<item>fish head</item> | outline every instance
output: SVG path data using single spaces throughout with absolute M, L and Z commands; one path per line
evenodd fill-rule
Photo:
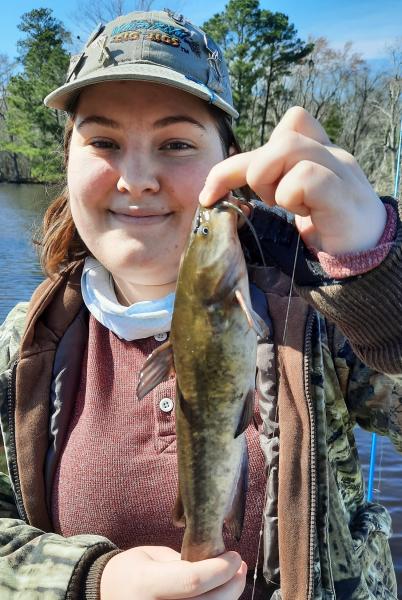
M 211 207 L 199 206 L 196 212 L 188 242 L 182 261 L 181 272 L 187 279 L 187 284 L 191 283 L 192 290 L 206 303 L 213 303 L 233 292 L 239 279 L 243 276 L 246 269 L 237 229 L 238 217 L 236 211 L 225 205 L 218 203 Z

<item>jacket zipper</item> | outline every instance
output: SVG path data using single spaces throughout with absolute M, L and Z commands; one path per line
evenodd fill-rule
M 9 455 L 10 459 L 9 466 L 11 478 L 14 490 L 17 509 L 20 516 L 25 522 L 28 522 L 27 516 L 23 502 L 22 497 L 18 469 L 16 453 L 15 436 L 15 399 L 16 373 L 18 360 L 13 363 L 10 374 L 8 389 L 8 414 L 9 436 Z
M 306 386 L 306 397 L 309 413 L 311 435 L 310 452 L 311 470 L 310 468 L 311 478 L 311 488 L 310 503 L 311 501 L 309 552 L 309 578 L 307 600 L 312 600 L 314 589 L 313 573 L 315 534 L 316 500 L 317 502 L 316 459 L 316 454 L 315 450 L 316 442 L 316 433 L 313 402 L 312 403 L 310 384 L 310 360 L 312 345 L 311 341 L 312 337 L 312 333 L 315 316 L 315 312 L 310 312 L 306 326 L 306 343 L 304 357 L 304 375 Z

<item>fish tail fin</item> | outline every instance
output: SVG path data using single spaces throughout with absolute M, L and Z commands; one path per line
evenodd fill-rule
M 222 535 L 213 540 L 207 542 L 195 543 L 191 538 L 191 534 L 187 528 L 184 534 L 181 552 L 181 559 L 192 562 L 203 560 L 216 557 L 225 552 L 225 547 Z
M 225 518 L 224 523 L 226 528 L 237 541 L 239 541 L 241 536 L 244 521 L 246 500 L 248 485 L 248 456 L 247 445 L 245 442 L 245 447 L 242 458 L 237 486 L 230 509 Z

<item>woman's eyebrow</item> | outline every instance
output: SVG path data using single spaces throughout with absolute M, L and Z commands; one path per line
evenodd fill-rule
M 86 117 L 77 125 L 77 129 L 81 129 L 84 126 L 90 124 L 96 124 L 100 125 L 114 129 L 121 129 L 121 125 L 117 122 L 112 119 L 99 115 L 91 115 Z
M 160 129 L 166 127 L 170 125 L 185 122 L 195 125 L 205 131 L 206 131 L 206 127 L 200 122 L 194 118 L 190 116 L 186 115 L 178 115 L 173 115 L 162 118 L 157 120 L 154 124 L 154 128 Z
M 198 120 L 188 115 L 182 115 L 173 115 L 162 118 L 154 122 L 154 127 L 157 129 L 161 129 L 170 125 L 180 123 L 189 123 L 194 125 L 205 131 L 206 127 Z M 78 131 L 84 126 L 90 124 L 95 124 L 115 129 L 120 129 L 123 127 L 117 122 L 110 118 L 99 115 L 89 115 L 79 122 L 77 126 Z

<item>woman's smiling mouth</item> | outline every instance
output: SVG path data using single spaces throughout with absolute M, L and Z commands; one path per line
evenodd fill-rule
M 156 212 L 156 211 L 140 209 L 141 210 L 127 211 L 117 211 L 109 210 L 109 212 L 112 216 L 114 220 L 124 224 L 145 226 L 148 225 L 155 225 L 163 223 L 173 214 L 172 212 L 166 213 Z

